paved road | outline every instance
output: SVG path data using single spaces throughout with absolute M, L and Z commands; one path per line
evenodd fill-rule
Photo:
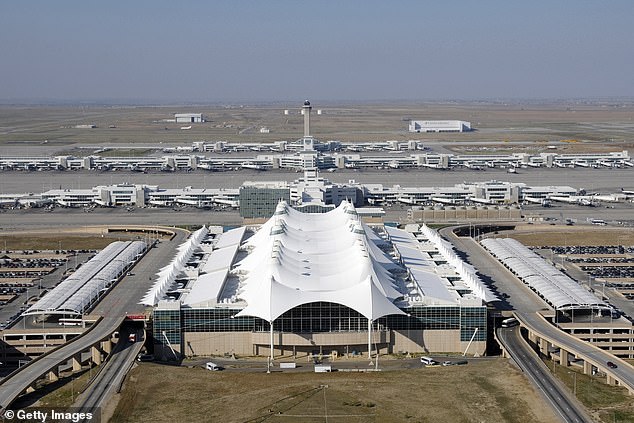
M 177 212 L 170 208 L 158 208 L 136 209 L 132 212 L 127 212 L 125 208 L 95 208 L 92 212 L 86 213 L 83 209 L 59 208 L 51 212 L 46 212 L 42 209 L 0 211 L 0 231 L 47 229 L 52 227 L 82 229 L 82 227 L 107 225 L 117 225 L 121 224 L 130 225 L 150 226 L 163 225 L 167 226 L 180 225 L 242 225 L 242 219 L 237 212 L 218 212 L 192 208 L 179 208 Z
M 536 295 L 526 285 L 522 283 L 507 269 L 497 260 L 490 256 L 473 238 L 456 236 L 452 228 L 444 228 L 439 231 L 441 235 L 450 241 L 463 256 L 462 258 L 472 264 L 485 281 L 489 284 L 503 301 L 497 305 L 500 310 L 515 310 L 527 312 L 533 312 L 545 308 L 549 308 L 548 304 Z M 509 298 L 504 298 L 505 294 Z
M 476 266 L 480 272 L 490 279 L 499 292 L 507 294 L 508 298 L 501 308 L 513 310 L 523 324 L 542 336 L 552 339 L 554 343 L 572 353 L 583 360 L 587 360 L 605 373 L 611 373 L 630 387 L 634 388 L 634 368 L 623 360 L 584 341 L 578 339 L 561 331 L 535 312 L 548 306 L 534 293 L 472 239 L 457 237 L 449 227 L 440 232 L 445 236 L 461 251 L 466 255 L 469 262 Z M 615 369 L 609 369 L 606 364 L 610 360 L 619 366 Z
M 112 395 L 118 392 L 129 369 L 142 348 L 144 340 L 142 338 L 143 330 L 132 331 L 137 335 L 137 342 L 133 343 L 128 341 L 128 336 L 130 332 L 121 330 L 119 342 L 99 371 L 88 388 L 79 396 L 73 406 L 79 408 L 96 410 L 99 407 L 103 411 L 104 407 L 108 402 Z
M 623 360 L 587 342 L 578 339 L 561 331 L 536 313 L 516 313 L 517 318 L 521 321 L 523 325 L 533 330 L 545 338 L 555 340 L 557 345 L 572 353 L 578 358 L 586 360 L 596 366 L 601 372 L 609 374 L 611 373 L 625 384 L 634 389 L 634 367 Z M 617 365 L 617 369 L 609 369 L 606 363 L 610 360 Z
M 518 174 L 509 174 L 505 169 L 489 169 L 482 171 L 463 169 L 441 171 L 432 169 L 392 170 L 381 170 L 375 169 L 361 170 L 339 169 L 334 172 L 323 172 L 322 176 L 336 183 L 348 183 L 351 179 L 363 184 L 379 183 L 390 186 L 396 184 L 406 187 L 434 187 L 451 186 L 468 181 L 485 181 L 492 180 L 518 182 L 539 186 L 562 185 L 585 189 L 589 191 L 618 191 L 622 187 L 634 188 L 634 168 L 613 169 L 603 168 L 599 169 L 585 168 L 566 169 L 554 168 L 519 169 Z M 273 180 L 292 181 L 298 178 L 301 174 L 290 171 L 276 170 L 261 172 L 247 169 L 233 172 L 208 172 L 204 171 L 167 173 L 159 172 L 145 174 L 125 171 L 117 172 L 84 171 L 68 172 L 57 171 L 45 172 L 2 172 L 0 180 L 0 193 L 21 193 L 28 192 L 39 193 L 50 189 L 69 188 L 90 188 L 98 185 L 124 183 L 158 185 L 162 188 L 182 188 L 186 186 L 201 188 L 239 188 L 244 181 L 269 181 Z
M 9 378 L 3 380 L 0 386 L 0 408 L 5 409 L 37 378 L 41 375 L 65 362 L 68 358 L 84 350 L 118 330 L 124 320 L 127 313 L 134 314 L 144 311 L 145 307 L 138 304 L 142 296 L 151 285 L 150 279 L 158 269 L 167 264 L 175 253 L 175 247 L 184 241 L 187 235 L 186 231 L 178 230 L 176 236 L 170 241 L 163 240 L 156 248 L 151 248 L 144 258 L 134 268 L 134 276 L 125 278 L 115 286 L 111 291 L 92 312 L 104 317 L 84 335 L 40 358 L 33 361 Z
M 498 308 L 504 310 L 512 310 L 523 315 L 534 315 L 537 310 L 550 307 L 498 261 L 491 256 L 473 239 L 469 237 L 457 237 L 451 228 L 445 228 L 440 231 L 445 238 L 449 239 L 469 263 L 475 266 L 486 281 L 494 287 L 498 295 L 505 297 L 503 302 L 498 304 Z M 580 405 L 572 405 L 569 396 L 565 390 L 547 370 L 543 371 L 544 365 L 535 352 L 531 350 L 517 331 L 511 332 L 505 331 L 497 333 L 502 342 L 506 344 L 513 358 L 527 375 L 536 388 L 545 395 L 557 413 L 567 422 L 583 422 L 592 420 L 585 417 Z M 550 324 L 543 321 L 537 327 L 538 331 L 545 330 L 542 326 Z
M 566 388 L 557 382 L 543 362 L 537 356 L 522 337 L 518 327 L 512 328 L 504 328 L 498 330 L 498 337 L 505 346 L 510 355 L 518 364 L 522 370 L 532 382 L 546 398 L 551 405 L 565 422 L 577 423 L 586 422 L 592 422 L 592 419 L 588 416 L 583 407 L 575 398 L 570 395 Z
M 23 392 L 30 386 L 34 379 L 57 367 L 65 362 L 74 355 L 89 348 L 89 347 L 103 339 L 115 331 L 121 324 L 124 318 L 122 315 L 118 317 L 106 317 L 96 324 L 85 335 L 38 359 L 33 361 L 28 365 L 22 367 L 20 371 L 8 378 L 3 380 L 0 386 L 0 408 L 5 409 Z

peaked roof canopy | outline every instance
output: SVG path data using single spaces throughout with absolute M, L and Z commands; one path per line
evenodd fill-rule
M 391 314 L 405 314 L 392 302 L 403 295 L 396 290 L 392 276 L 388 271 L 391 261 L 371 240 L 367 233 L 371 230 L 360 221 L 352 204 L 345 201 L 334 210 L 319 214 L 303 213 L 293 209 L 284 201 L 278 204 L 274 215 L 242 246 L 250 250 L 250 254 L 238 263 L 234 271 L 240 275 L 240 288 L 237 294 L 249 304 L 237 316 L 255 316 L 271 322 L 287 311 L 299 305 L 322 301 L 345 305 L 372 320 Z

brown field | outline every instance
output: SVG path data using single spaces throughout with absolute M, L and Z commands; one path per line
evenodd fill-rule
M 551 371 L 554 369 L 556 377 L 567 387 L 570 392 L 576 392 L 576 395 L 579 400 L 596 420 L 607 423 L 618 422 L 629 422 L 634 421 L 634 400 L 628 393 L 626 388 L 622 387 L 611 386 L 605 383 L 605 377 L 590 376 L 583 373 L 581 369 L 570 367 L 559 367 L 550 360 L 543 360 Z
M 57 232 L 53 229 L 21 232 L 0 232 L 0 249 L 16 251 L 17 250 L 44 250 L 73 249 L 77 250 L 86 249 L 101 249 L 116 240 L 124 240 L 137 239 L 138 233 L 128 233 L 122 232 L 104 233 L 104 228 L 88 227 L 83 228 L 73 229 L 64 228 L 64 231 Z
M 515 231 L 508 232 L 509 236 L 519 241 L 528 246 L 564 246 L 568 245 L 585 246 L 634 245 L 634 230 L 630 228 L 596 227 L 591 227 L 563 226 L 554 227 L 547 225 L 523 225 L 517 227 Z
M 554 422 L 558 421 L 545 402 L 534 390 L 522 374 L 505 359 L 493 359 L 462 366 L 444 367 L 374 373 L 271 373 L 210 372 L 200 368 L 174 367 L 145 363 L 131 371 L 111 422 L 171 422 L 176 421 L 237 422 L 386 422 Z
M 321 140 L 366 141 L 404 140 L 412 139 L 450 141 L 487 141 L 493 143 L 503 143 L 507 141 L 524 141 L 528 143 L 546 143 L 572 139 L 580 141 L 570 148 L 585 148 L 580 146 L 590 143 L 597 149 L 617 149 L 632 148 L 631 132 L 634 126 L 631 119 L 634 108 L 633 104 L 585 104 L 577 103 L 547 104 L 458 103 L 374 104 L 351 105 L 314 103 L 314 110 L 323 109 L 323 115 L 314 114 L 311 123 L 312 133 Z M 224 140 L 238 142 L 260 142 L 297 139 L 303 134 L 302 117 L 298 112 L 302 102 L 296 104 L 249 106 L 164 106 L 160 107 L 104 106 L 48 106 L 34 107 L 0 106 L 0 146 L 44 146 L 62 151 L 72 144 L 162 143 L 170 145 L 190 145 L 192 141 L 209 140 Z M 407 121 L 411 119 L 453 119 L 470 121 L 477 131 L 461 134 L 411 134 L 407 132 Z M 199 112 L 204 114 L 208 121 L 201 124 L 192 124 L 192 130 L 180 130 L 182 124 L 161 122 L 172 117 L 175 112 Z M 95 124 L 98 128 L 90 129 L 73 128 L 79 124 Z M 270 128 L 271 134 L 260 134 L 258 130 L 263 126 Z M 290 115 L 283 115 L 283 109 L 289 109 Z

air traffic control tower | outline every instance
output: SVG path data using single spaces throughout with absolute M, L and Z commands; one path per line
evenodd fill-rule
M 312 107 L 309 100 L 305 100 L 302 109 L 302 113 L 304 117 L 304 137 L 310 137 L 310 115 L 312 108 Z
M 310 134 L 310 116 L 312 108 L 309 100 L 305 100 L 302 108 L 301 112 L 304 118 L 304 134 L 302 139 L 303 149 L 305 151 L 310 151 L 314 150 L 314 142 L 313 138 Z

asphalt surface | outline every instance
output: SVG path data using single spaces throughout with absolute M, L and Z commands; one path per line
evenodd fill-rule
M 561 331 L 557 328 L 535 313 L 516 313 L 517 318 L 527 327 L 533 330 L 542 336 L 555 340 L 557 345 L 566 350 L 573 353 L 576 357 L 588 361 L 594 365 L 602 372 L 608 374 L 613 374 L 630 387 L 634 387 L 634 367 L 623 360 L 587 342 L 578 339 Z M 607 365 L 607 361 L 611 361 L 617 365 L 617 368 L 610 369 Z
M 488 254 L 472 237 L 459 237 L 455 235 L 452 228 L 443 228 L 439 232 L 455 246 L 462 256 L 463 260 L 467 261 L 475 267 L 482 278 L 502 300 L 497 306 L 499 310 L 514 310 L 528 313 L 549 308 L 548 304 L 541 299 L 498 261 Z
M 57 208 L 50 212 L 46 212 L 42 209 L 18 210 L 0 210 L 0 231 L 47 229 L 52 227 L 65 228 L 79 228 L 91 226 L 112 225 L 170 226 L 175 225 L 241 225 L 243 221 L 238 212 L 218 212 L 186 207 L 175 210 L 171 208 L 157 208 L 135 209 L 131 212 L 127 212 L 125 208 L 94 208 L 92 212 L 86 213 L 83 209 L 63 208 Z M 80 231 L 77 235 L 82 235 Z
M 606 362 L 611 360 L 619 363 L 618 374 L 627 383 L 634 374 L 634 369 L 622 360 L 591 345 L 562 332 L 537 315 L 536 311 L 549 308 L 547 304 L 520 281 L 497 260 L 490 255 L 474 239 L 467 237 L 457 237 L 451 228 L 446 228 L 439 231 L 463 254 L 463 258 L 475 266 L 482 277 L 504 300 L 498 304 L 498 309 L 511 311 L 536 332 L 551 338 L 568 351 L 576 353 L 579 358 L 590 358 L 602 366 L 602 371 L 607 369 Z M 520 367 L 527 375 L 536 388 L 546 395 L 554 409 L 560 414 L 565 421 L 576 422 L 592 421 L 579 414 L 580 405 L 573 407 L 566 389 L 558 383 L 554 376 L 548 371 L 537 371 L 538 366 L 545 367 L 537 355 L 519 335 L 519 331 L 514 332 L 504 331 L 498 333 L 503 343 L 512 342 L 508 347 L 511 354 Z
M 128 340 L 129 331 L 121 331 L 120 336 L 120 341 L 100 369 L 100 370 L 86 390 L 78 397 L 73 406 L 84 409 L 82 411 L 91 410 L 94 412 L 103 412 L 104 407 L 112 396 L 119 391 L 125 377 L 134 362 L 135 359 L 142 349 L 144 340 L 142 338 L 143 330 L 132 331 L 137 335 L 137 340 L 134 344 Z
M 503 328 L 498 330 L 498 337 L 505 346 L 507 350 L 523 371 L 531 381 L 546 398 L 547 400 L 556 411 L 563 421 L 573 423 L 590 422 L 594 421 L 587 414 L 581 404 L 551 375 L 549 370 L 528 345 L 521 335 L 518 326 L 511 328 Z
M 468 181 L 484 181 L 493 180 L 525 183 L 529 185 L 540 186 L 562 185 L 594 192 L 619 192 L 621 187 L 634 189 L 634 168 L 625 167 L 620 169 L 602 168 L 576 168 L 572 169 L 550 168 L 535 168 L 521 169 L 515 174 L 510 174 L 504 169 L 489 168 L 485 170 L 458 169 L 452 170 L 418 169 L 381 170 L 377 169 L 352 170 L 348 169 L 338 169 L 334 172 L 320 172 L 321 176 L 335 183 L 348 183 L 351 179 L 363 184 L 374 184 L 379 183 L 389 186 L 397 184 L 404 187 L 436 187 L 451 186 Z M 0 193 L 38 193 L 52 189 L 90 188 L 94 186 L 123 183 L 157 185 L 162 188 L 182 188 L 186 186 L 197 188 L 239 188 L 244 181 L 292 181 L 303 175 L 294 171 L 274 170 L 264 172 L 245 169 L 245 170 L 226 172 L 209 172 L 200 170 L 192 172 L 151 172 L 146 174 L 128 171 L 105 172 L 99 171 L 57 171 L 35 172 L 8 171 L 0 172 Z
M 367 358 L 357 357 L 347 359 L 343 358 L 331 360 L 325 356 L 318 364 L 331 365 L 333 371 L 342 371 L 361 372 L 378 370 L 383 371 L 388 371 L 414 369 L 421 369 L 429 366 L 422 364 L 419 357 L 411 358 L 401 358 L 397 359 L 380 357 L 378 366 L 375 359 L 369 360 Z M 212 362 L 229 372 L 267 372 L 267 361 L 263 359 L 258 360 L 242 359 L 238 360 L 224 357 L 212 357 L 185 361 L 181 365 L 189 367 L 194 366 L 205 367 L 206 362 Z M 313 372 L 315 363 L 307 357 L 276 359 L 270 369 L 273 372 L 295 373 L 300 372 Z M 470 362 L 495 359 L 495 357 L 480 357 L 444 356 L 430 355 L 429 357 L 437 361 L 439 366 L 445 362 L 449 362 L 453 365 L 458 362 Z M 285 362 L 296 362 L 296 368 L 290 369 L 280 368 L 280 364 Z

